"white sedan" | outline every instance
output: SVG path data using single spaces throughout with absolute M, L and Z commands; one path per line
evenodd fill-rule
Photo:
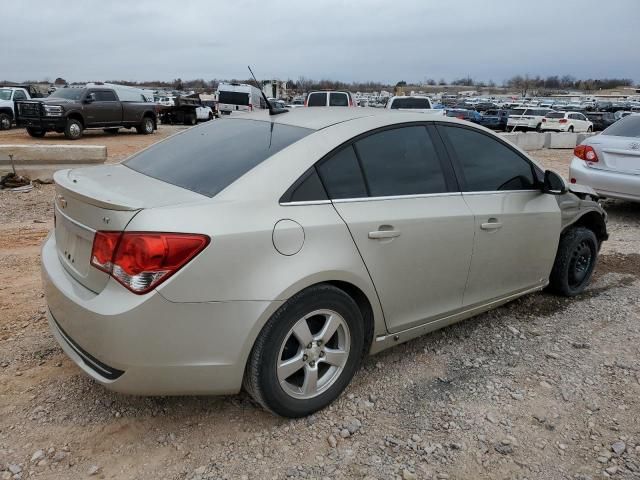
M 575 148 L 574 155 L 570 168 L 570 182 L 591 186 L 600 196 L 640 202 L 640 114 L 634 114 L 623 118 L 610 126 L 598 135 L 588 138 Z

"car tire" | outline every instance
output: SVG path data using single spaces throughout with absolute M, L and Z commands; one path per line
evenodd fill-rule
M 536 129 L 535 127 L 536 132 L 541 132 L 542 125 L 540 122 L 536 127 Z
M 0 130 L 8 130 L 10 129 L 12 124 L 12 120 L 10 116 L 6 113 L 0 113 Z
M 28 134 L 32 137 L 37 138 L 41 138 L 45 136 L 46 134 L 46 130 L 36 128 L 32 127 L 27 127 L 26 129 Z
M 295 418 L 308 415 L 327 406 L 337 398 L 350 382 L 360 365 L 364 349 L 364 323 L 362 315 L 355 301 L 343 291 L 331 285 L 316 285 L 295 295 L 276 311 L 263 328 L 253 347 L 248 360 L 242 385 L 255 401 L 271 412 L 284 417 Z M 335 328 L 332 333 L 322 334 L 329 325 Z
M 572 227 L 561 236 L 555 260 L 550 277 L 548 290 L 559 295 L 570 297 L 582 293 L 588 284 L 596 264 L 599 247 L 598 239 L 593 231 L 584 227 Z
M 136 128 L 137 133 L 147 135 L 153 133 L 155 128 L 154 119 L 149 116 L 145 116 L 140 124 Z
M 587 132 L 588 133 L 592 133 L 593 129 L 592 127 L 588 127 Z
M 573 126 L 569 126 L 569 127 L 567 131 L 568 133 L 572 133 L 574 132 L 574 128 Z
M 213 113 L 209 113 L 208 117 L 208 121 L 209 121 L 213 120 L 214 116 Z
M 82 137 L 84 128 L 81 122 L 77 120 L 73 119 L 69 119 L 66 124 L 64 134 L 67 139 L 74 140 L 80 139 Z
M 188 126 L 192 126 L 197 124 L 197 117 L 195 113 L 189 113 L 184 115 L 184 125 Z
M 119 130 L 119 128 L 106 128 L 102 130 L 105 132 L 103 133 L 110 134 L 117 134 Z

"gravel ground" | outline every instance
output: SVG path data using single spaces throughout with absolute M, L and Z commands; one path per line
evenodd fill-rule
M 493 311 L 368 358 L 345 394 L 332 407 L 299 421 L 277 418 L 256 407 L 245 394 L 228 397 L 133 397 L 111 393 L 89 379 L 64 355 L 48 332 L 40 284 L 38 247 L 52 224 L 52 185 L 43 185 L 26 194 L 0 193 L 0 479 L 54 479 L 97 478 L 197 480 L 206 479 L 354 478 L 367 479 L 640 479 L 640 205 L 622 202 L 607 202 L 611 240 L 604 245 L 593 283 L 586 293 L 571 301 L 544 293 L 530 295 Z M 570 151 L 532 152 L 542 163 L 566 175 Z

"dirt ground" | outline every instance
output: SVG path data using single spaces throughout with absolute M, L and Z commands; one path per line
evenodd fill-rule
M 247 479 L 314 478 L 403 479 L 640 479 L 640 204 L 607 202 L 611 240 L 604 245 L 592 286 L 580 297 L 570 300 L 543 293 L 530 295 L 496 310 L 368 358 L 346 393 L 332 406 L 308 418 L 293 421 L 274 417 L 254 405 L 245 394 L 218 398 L 196 397 L 134 397 L 111 393 L 88 378 L 65 356 L 48 331 L 39 274 L 39 246 L 52 225 L 52 185 L 43 185 L 26 194 L 0 192 L 0 479 Z M 152 136 L 90 134 L 81 142 L 107 144 L 111 161 L 118 160 L 166 133 Z M 567 175 L 570 150 L 532 152 L 543 164 Z M 18 130 L 0 134 L 2 144 L 22 141 Z M 46 137 L 37 144 L 54 141 Z

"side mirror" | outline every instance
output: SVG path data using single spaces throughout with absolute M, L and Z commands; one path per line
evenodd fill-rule
M 567 192 L 567 188 L 563 178 L 555 172 L 550 170 L 546 170 L 544 176 L 544 182 L 542 188 L 543 193 L 547 193 L 555 195 L 561 195 Z
M 86 102 L 84 103 L 91 103 L 95 101 L 95 97 L 94 93 L 91 93 L 87 95 L 84 101 Z

